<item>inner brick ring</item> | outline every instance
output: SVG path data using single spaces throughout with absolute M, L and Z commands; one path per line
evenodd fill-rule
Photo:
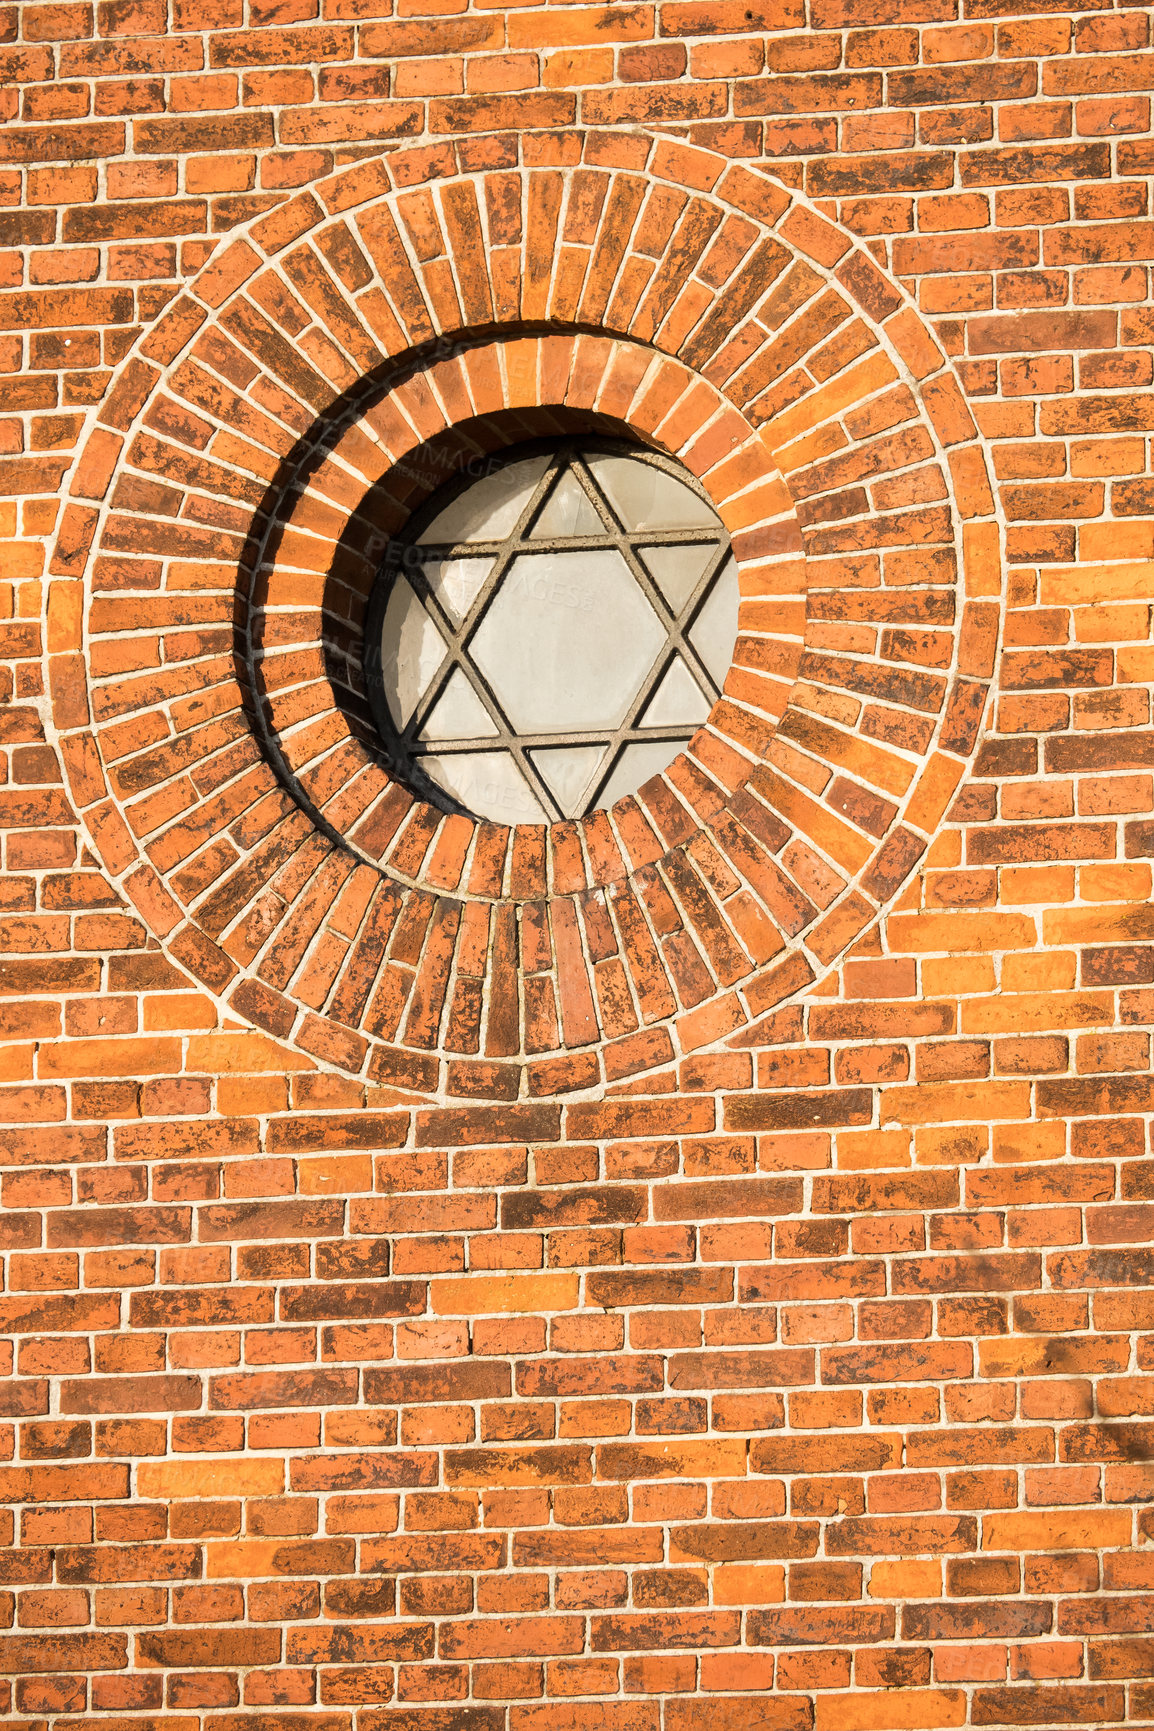
M 264 541 L 252 588 L 249 639 L 251 681 L 266 739 L 303 806 L 367 861 L 438 894 L 450 888 L 489 898 L 580 892 L 659 858 L 660 811 L 699 797 L 703 774 L 728 784 L 762 758 L 801 662 L 804 622 L 804 564 L 794 508 L 764 439 L 711 388 L 678 362 L 639 345 L 588 335 L 553 335 L 464 345 L 400 382 L 361 412 L 290 487 Z M 479 833 L 497 826 L 444 822 L 431 807 L 420 813 L 421 835 L 435 827 L 452 838 L 456 856 L 417 853 L 413 797 L 385 770 L 359 675 L 367 600 L 388 538 L 437 484 L 463 462 L 528 438 L 577 430 L 625 434 L 676 457 L 704 484 L 730 533 L 742 583 L 739 641 L 724 694 L 682 761 L 615 808 L 535 836 L 532 845 L 552 860 L 547 883 L 515 889 L 508 839 Z M 467 867 L 501 847 L 506 869 Z M 365 489 L 354 503 L 350 478 Z
M 54 560 L 52 688 L 62 754 L 95 850 L 176 960 L 238 1014 L 339 1068 L 412 1088 L 507 1098 L 597 1086 L 724 1038 L 756 1040 L 758 1017 L 818 977 L 872 920 L 921 857 L 975 746 L 997 632 L 1000 546 L 981 446 L 945 357 L 865 252 L 773 183 L 719 157 L 636 135 L 586 133 L 558 141 L 558 162 L 524 164 L 511 138 L 500 168 L 476 167 L 471 140 L 358 165 L 251 225 L 168 311 L 122 371 L 77 466 Z M 720 505 L 748 576 L 741 646 L 720 704 L 672 770 L 606 815 L 514 832 L 433 811 L 388 783 L 335 669 L 339 620 L 353 641 L 374 540 L 410 502 L 397 487 L 406 452 L 495 416 L 529 434 L 560 409 L 633 430 L 682 456 Z M 84 637 L 72 633 L 81 579 L 89 583 Z

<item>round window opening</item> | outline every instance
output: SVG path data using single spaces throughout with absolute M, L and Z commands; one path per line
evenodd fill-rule
M 667 766 L 710 713 L 731 664 L 738 626 L 738 575 L 727 532 L 701 488 L 680 464 L 636 445 L 587 437 L 519 446 L 483 459 L 435 493 L 390 545 L 371 598 L 366 633 L 365 678 L 391 769 L 418 795 L 445 809 L 510 825 L 576 818 L 625 796 Z

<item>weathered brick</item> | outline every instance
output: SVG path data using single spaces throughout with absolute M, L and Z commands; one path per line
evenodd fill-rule
M 3 543 L 0 1194 L 0 1382 L 6 1711 L 30 1722 L 156 1719 L 362 1731 L 683 1731 L 1139 1721 L 1154 1714 L 1141 1464 L 1150 1453 L 1152 817 L 1150 383 L 1150 22 L 1143 8 L 953 0 L 673 1 L 396 18 L 362 0 L 307 3 L 42 0 L 5 19 L 0 187 L 0 539 Z M 741 566 L 741 632 L 720 702 L 667 772 L 587 820 L 506 828 L 426 806 L 386 772 L 363 695 L 364 606 L 389 537 L 440 480 L 513 440 L 621 427 L 683 458 L 720 508 Z

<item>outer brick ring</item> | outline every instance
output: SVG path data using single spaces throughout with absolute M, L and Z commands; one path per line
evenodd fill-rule
M 717 155 L 633 132 L 453 141 L 356 165 L 252 223 L 166 312 L 122 369 L 78 461 L 53 563 L 49 643 L 55 721 L 70 782 L 98 855 L 177 962 L 238 1014 L 339 1068 L 414 1089 L 501 1098 L 597 1086 L 720 1039 L 747 1037 L 759 1017 L 818 977 L 891 900 L 923 854 L 975 747 L 998 634 L 1001 550 L 985 459 L 961 392 L 933 338 L 865 251 L 769 179 Z M 559 411 L 634 430 L 681 456 L 706 484 L 734 537 L 743 579 L 741 639 L 721 703 L 667 775 L 584 823 L 508 831 L 433 811 L 388 782 L 357 715 L 354 640 L 380 540 L 420 493 L 405 456 L 436 437 L 478 441 L 545 430 Z

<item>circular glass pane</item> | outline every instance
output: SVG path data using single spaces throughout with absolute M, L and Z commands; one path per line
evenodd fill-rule
M 726 529 L 699 487 L 677 463 L 639 447 L 596 439 L 574 439 L 518 448 L 486 460 L 483 473 L 458 478 L 437 492 L 390 547 L 371 599 L 366 636 L 366 675 L 374 712 L 393 770 L 418 793 L 442 807 L 509 824 L 575 818 L 630 793 L 673 760 L 716 702 L 733 654 L 738 622 L 738 576 Z

